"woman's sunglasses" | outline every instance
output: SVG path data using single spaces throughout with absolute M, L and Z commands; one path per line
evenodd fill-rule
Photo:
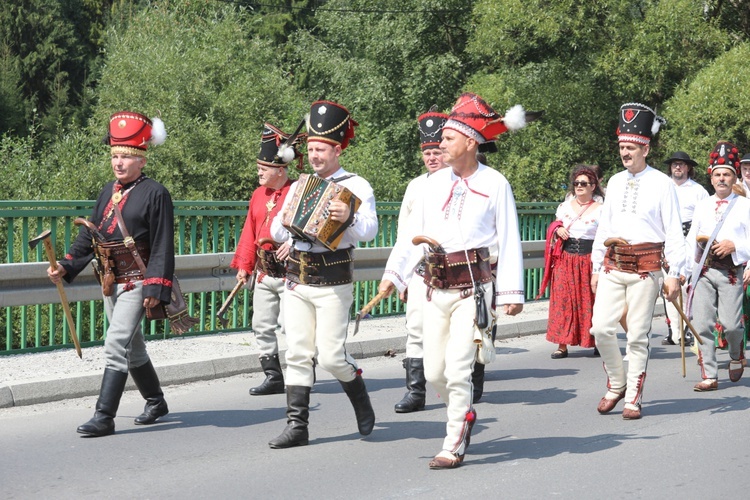
M 582 181 L 574 181 L 573 184 L 573 186 L 578 187 L 580 186 L 585 187 L 590 185 L 594 185 L 594 183 Z

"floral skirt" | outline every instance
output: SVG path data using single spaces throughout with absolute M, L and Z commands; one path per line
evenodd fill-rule
M 595 347 L 595 341 L 590 333 L 594 299 L 590 284 L 592 267 L 591 260 L 591 254 L 571 254 L 563 251 L 553 269 L 551 283 L 548 325 L 546 339 L 552 343 L 586 347 Z

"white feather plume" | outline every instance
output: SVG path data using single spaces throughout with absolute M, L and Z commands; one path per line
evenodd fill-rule
M 164 143 L 167 137 L 167 133 L 163 122 L 160 118 L 156 117 L 152 119 L 152 133 L 151 138 L 148 142 L 152 145 L 160 145 Z
M 512 131 L 518 130 L 526 126 L 526 118 L 524 108 L 520 105 L 515 105 L 509 109 L 504 116 L 503 121 L 507 128 Z
M 656 135 L 660 129 L 661 123 L 658 119 L 655 119 L 653 122 L 651 129 L 652 136 Z
M 279 147 L 277 155 L 281 159 L 283 163 L 287 164 L 291 162 L 295 157 L 295 152 L 293 148 L 288 144 L 284 141 Z

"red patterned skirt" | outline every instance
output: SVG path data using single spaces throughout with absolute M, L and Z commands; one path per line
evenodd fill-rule
M 551 281 L 548 325 L 546 339 L 552 343 L 585 347 L 595 347 L 595 339 L 590 334 L 594 297 L 590 287 L 592 265 L 591 260 L 591 254 L 573 254 L 563 251 L 555 264 Z

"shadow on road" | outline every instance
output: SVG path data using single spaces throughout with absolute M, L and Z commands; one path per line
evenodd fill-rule
M 549 437 L 522 439 L 513 439 L 509 436 L 489 441 L 472 444 L 467 455 L 466 465 L 478 464 L 493 464 L 524 459 L 539 459 L 553 457 L 564 453 L 581 454 L 587 454 L 605 451 L 616 447 L 629 440 L 650 440 L 659 439 L 659 436 L 647 436 L 643 437 L 625 434 L 601 434 L 585 437 Z

